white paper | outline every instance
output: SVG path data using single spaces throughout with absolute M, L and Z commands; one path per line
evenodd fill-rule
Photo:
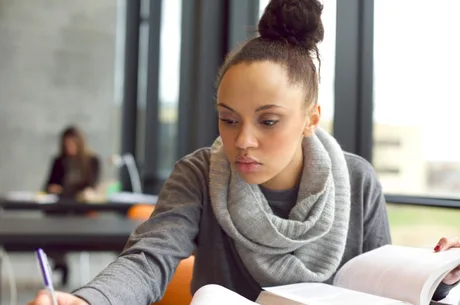
M 118 202 L 123 203 L 127 202 L 130 203 L 134 202 L 146 204 L 156 204 L 158 200 L 158 196 L 140 193 L 122 192 L 116 192 L 108 196 L 107 200 L 110 202 Z
M 232 291 L 224 287 L 217 285 L 207 285 L 200 288 L 194 295 L 192 301 L 190 305 L 246 305 L 252 305 L 257 304 Z
M 4 199 L 11 201 L 30 201 L 40 203 L 54 203 L 58 201 L 58 196 L 53 194 L 40 194 L 36 192 L 26 191 L 12 191 L 4 194 Z
M 422 294 L 428 295 L 432 285 L 424 286 L 429 279 L 433 283 L 436 279 L 441 280 L 441 273 L 445 273 L 446 266 L 451 265 L 453 269 L 460 259 L 460 249 L 453 249 L 436 253 L 431 249 L 414 248 L 388 245 L 361 255 L 351 260 L 340 269 L 334 280 L 334 285 L 358 291 L 364 291 L 368 293 L 405 301 L 415 305 L 428 304 L 430 300 Z
M 401 304 L 402 302 L 386 298 L 371 295 L 325 284 L 317 283 L 301 283 L 299 284 L 295 284 L 268 288 L 264 288 L 264 290 L 301 303 L 311 305 L 370 305 L 368 304 L 377 305 Z

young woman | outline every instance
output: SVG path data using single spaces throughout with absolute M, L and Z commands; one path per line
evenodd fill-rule
M 60 149 L 60 153 L 53 161 L 50 173 L 46 185 L 46 192 L 68 197 L 74 197 L 87 189 L 95 188 L 99 178 L 100 170 L 100 163 L 98 157 L 89 151 L 83 135 L 80 130 L 73 126 L 69 126 L 61 133 Z
M 260 37 L 252 39 L 226 59 L 218 79 L 217 100 L 220 136 L 211 147 L 198 150 L 179 161 L 162 189 L 154 215 L 134 232 L 121 256 L 90 283 L 71 294 L 59 293 L 59 304 L 147 304 L 160 299 L 180 260 L 194 253 L 195 263 L 192 285 L 193 292 L 204 285 L 213 283 L 222 285 L 252 300 L 256 299 L 263 286 L 279 285 L 299 282 L 329 282 L 338 268 L 352 258 L 364 252 L 391 243 L 383 193 L 371 165 L 358 156 L 344 152 L 333 138 L 318 127 L 321 111 L 317 103 L 318 91 L 318 71 L 314 62 L 319 60 L 317 45 L 323 38 L 323 27 L 321 21 L 322 5 L 314 0 L 271 0 L 259 23 Z M 46 293 L 39 293 L 33 304 L 50 304 Z M 453 240 L 443 240 L 443 249 L 453 246 Z M 447 283 L 455 282 L 459 278 L 454 276 Z
M 46 183 L 46 192 L 58 195 L 62 197 L 67 197 L 76 198 L 85 191 L 94 189 L 98 182 L 100 171 L 100 164 L 99 160 L 88 148 L 82 132 L 74 126 L 70 126 L 63 131 L 60 138 L 60 153 L 53 161 L 48 179 Z M 61 282 L 64 286 L 68 283 L 69 269 L 63 252 L 49 252 L 48 255 L 54 260 L 54 270 L 60 270 L 62 275 Z M 63 213 L 55 211 L 47 211 L 46 215 L 63 215 Z

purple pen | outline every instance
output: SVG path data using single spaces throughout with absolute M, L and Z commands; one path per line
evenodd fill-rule
M 51 272 L 47 257 L 44 251 L 40 248 L 36 250 L 36 255 L 43 278 L 43 281 L 46 289 L 49 291 L 52 302 L 53 305 L 58 305 L 53 285 L 52 281 Z

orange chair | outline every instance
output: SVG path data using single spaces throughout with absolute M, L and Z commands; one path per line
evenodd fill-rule
M 163 297 L 160 301 L 151 305 L 188 305 L 191 303 L 192 297 L 190 290 L 193 271 L 194 260 L 194 256 L 190 256 L 189 258 L 182 260 L 179 264 L 173 277 L 168 285 L 165 293 Z
M 194 263 L 194 256 L 190 256 L 190 257 L 181 261 L 178 266 L 174 275 L 168 285 L 164 295 L 160 301 L 151 305 L 188 305 L 191 303 L 192 297 L 190 290 Z M 130 219 L 145 221 L 149 218 L 154 210 L 155 206 L 148 204 L 136 204 L 129 209 L 126 216 Z
M 127 217 L 130 219 L 144 221 L 148 219 L 151 215 L 155 209 L 155 205 L 149 204 L 136 204 L 134 205 L 128 209 L 127 213 Z

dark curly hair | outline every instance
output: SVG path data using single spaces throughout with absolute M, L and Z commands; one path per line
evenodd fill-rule
M 295 84 L 303 84 L 306 94 L 306 104 L 317 103 L 318 95 L 319 69 L 321 62 L 317 45 L 324 38 L 324 30 L 321 18 L 323 6 L 318 0 L 271 0 L 267 6 L 259 22 L 258 27 L 259 36 L 248 41 L 237 51 L 229 54 L 220 70 L 217 82 L 218 87 L 225 73 L 231 66 L 241 63 L 249 63 L 267 61 L 281 64 L 286 68 L 290 83 Z M 314 62 L 318 60 L 318 72 Z

